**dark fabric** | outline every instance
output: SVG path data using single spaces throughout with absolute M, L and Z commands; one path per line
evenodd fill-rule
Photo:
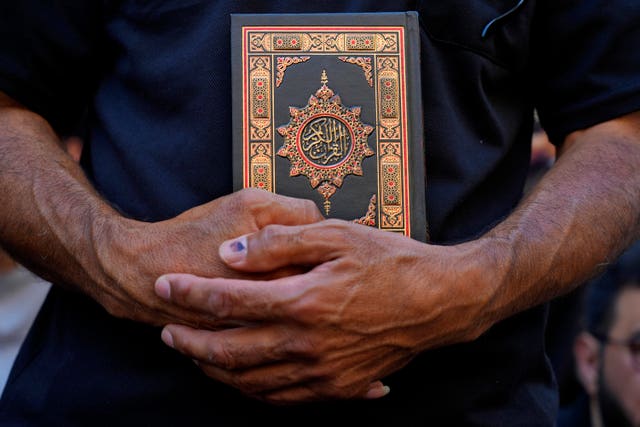
M 241 12 L 339 12 L 419 10 L 421 20 L 422 96 L 425 112 L 425 145 L 427 164 L 427 209 L 432 239 L 438 243 L 451 243 L 474 238 L 506 216 L 520 199 L 529 159 L 533 107 L 538 107 L 542 123 L 558 143 L 569 132 L 637 109 L 640 104 L 640 53 L 634 47 L 640 39 L 640 3 L 622 0 L 529 0 L 487 28 L 487 24 L 517 4 L 517 0 L 426 0 L 272 1 L 144 0 L 95 1 L 65 0 L 24 0 L 0 4 L 0 89 L 49 119 L 61 133 L 68 129 L 87 110 L 89 137 L 82 163 L 101 194 L 127 216 L 148 221 L 164 219 L 231 191 L 229 14 Z M 553 376 L 543 348 L 546 307 L 538 307 L 500 323 L 475 342 L 424 353 L 401 371 L 386 380 L 394 391 L 376 402 L 342 402 L 275 408 L 241 397 L 234 390 L 205 379 L 192 363 L 164 347 L 156 329 L 112 318 L 87 298 L 57 289 L 52 292 L 17 361 L 0 404 L 0 425 L 247 425 L 251 422 L 284 425 L 328 425 L 351 419 L 363 425 L 425 425 L 532 426 L 553 425 L 557 400 Z
M 592 426 L 591 421 L 589 402 L 589 396 L 582 390 L 573 401 L 561 407 L 559 411 L 557 427 L 588 427 Z
M 581 314 L 585 297 L 586 284 L 561 297 L 553 300 L 550 304 L 546 335 L 546 349 L 553 368 L 558 386 L 560 406 L 566 405 L 574 399 L 582 391 L 582 387 L 576 376 L 576 368 L 573 350 L 574 340 L 582 328 Z

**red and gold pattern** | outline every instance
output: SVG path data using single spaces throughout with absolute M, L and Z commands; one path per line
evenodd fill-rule
M 291 50 L 302 50 L 302 34 L 294 33 L 276 33 L 271 35 L 271 44 L 272 48 L 276 51 Z
M 371 57 L 353 57 L 341 56 L 337 58 L 343 62 L 356 65 L 361 67 L 364 73 L 366 80 L 370 87 L 374 86 L 372 74 L 372 70 Z
M 404 125 L 406 118 L 406 83 L 403 78 L 404 56 L 404 27 L 356 27 L 336 29 L 317 27 L 243 27 L 243 98 L 247 106 L 243 114 L 244 185 L 276 192 L 275 171 L 275 155 L 285 156 L 290 160 L 290 175 L 304 175 L 325 201 L 325 213 L 329 212 L 331 198 L 342 185 L 346 176 L 362 174 L 362 160 L 376 153 L 378 194 L 372 196 L 365 216 L 353 221 L 409 235 L 410 214 L 406 171 L 408 167 L 407 132 Z M 374 90 L 376 126 L 374 134 L 371 126 L 362 124 L 359 107 L 344 107 L 339 97 L 324 83 L 304 108 L 290 107 L 288 125 L 277 128 L 273 111 L 275 90 L 284 84 L 285 74 L 289 67 L 305 62 L 312 63 L 318 54 L 323 56 L 332 55 L 339 61 L 361 67 L 366 83 Z M 344 155 L 320 160 L 310 151 L 301 150 L 298 144 L 303 130 L 307 127 L 312 134 L 313 122 L 318 128 L 324 126 L 336 135 L 347 135 L 352 144 L 344 144 L 337 151 Z M 279 150 L 275 149 L 276 132 L 285 137 L 285 143 Z M 376 136 L 369 147 L 366 141 L 370 134 Z
M 345 46 L 347 50 L 358 51 L 376 51 L 376 41 L 377 39 L 376 34 L 371 33 L 367 34 L 356 33 L 354 34 L 347 34 L 345 42 Z
M 342 184 L 347 175 L 362 175 L 362 160 L 375 154 L 367 142 L 368 137 L 373 131 L 373 127 L 360 121 L 361 107 L 343 107 L 340 97 L 327 86 L 328 80 L 325 70 L 321 77 L 322 85 L 315 94 L 310 96 L 307 106 L 303 108 L 289 107 L 291 120 L 288 125 L 277 128 L 278 133 L 285 138 L 285 144 L 276 152 L 280 156 L 288 158 L 291 163 L 290 176 L 303 175 L 307 177 L 312 188 L 317 188 L 324 199 L 325 214 L 329 215 L 331 203 L 329 199 Z
M 249 77 L 250 85 L 249 95 L 250 115 L 250 132 L 252 140 L 267 141 L 272 139 L 271 125 L 271 58 L 268 56 L 257 56 L 251 58 L 250 63 Z
M 253 143 L 251 146 L 251 187 L 262 189 L 273 192 L 273 173 L 271 161 L 272 156 L 270 144 L 260 143 Z
M 366 214 L 360 218 L 353 220 L 353 222 L 364 225 L 371 226 L 376 226 L 377 209 L 376 207 L 377 203 L 377 199 L 375 194 L 371 196 Z
M 381 143 L 382 154 L 379 164 L 380 169 L 379 174 L 381 178 L 382 208 L 381 217 L 382 226 L 386 228 L 391 228 L 402 227 L 402 215 L 403 209 L 402 196 L 403 190 L 402 179 L 403 171 L 400 153 L 400 143 Z
M 366 33 L 350 31 L 338 32 L 332 31 L 324 32 L 316 31 L 300 32 L 294 30 L 290 32 L 279 32 L 273 33 L 261 31 L 252 31 L 249 35 L 249 49 L 250 53 L 269 52 L 281 52 L 285 51 L 298 52 L 356 52 L 399 53 L 399 35 L 397 31 L 382 31 L 374 33 Z
M 282 83 L 286 69 L 290 66 L 308 61 L 312 57 L 308 56 L 302 56 L 300 57 L 276 57 L 277 65 L 276 82 L 275 80 L 276 87 L 279 87 Z
M 401 122 L 400 109 L 400 81 L 397 57 L 377 57 L 378 98 L 378 110 L 380 115 L 379 138 L 382 140 L 395 140 L 400 139 L 400 126 Z

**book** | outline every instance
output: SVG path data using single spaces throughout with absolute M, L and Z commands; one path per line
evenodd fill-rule
M 339 218 L 406 235 L 421 241 L 427 241 L 425 193 L 425 168 L 420 80 L 418 16 L 416 12 L 390 13 L 278 14 L 232 14 L 231 21 L 234 189 L 253 187 L 285 195 L 314 200 L 326 218 Z

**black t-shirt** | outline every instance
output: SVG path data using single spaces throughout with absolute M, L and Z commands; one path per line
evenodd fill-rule
M 519 201 L 527 171 L 534 106 L 553 141 L 559 142 L 571 132 L 640 108 L 640 25 L 640 3 L 622 0 L 445 0 L 250 1 L 168 0 L 73 1 L 25 0 L 0 4 L 0 89 L 48 119 L 63 134 L 86 112 L 89 134 L 82 162 L 94 185 L 106 199 L 129 217 L 150 221 L 165 219 L 232 191 L 229 13 L 249 12 L 347 12 L 416 10 L 420 13 L 428 220 L 433 242 L 447 244 L 474 238 L 505 217 Z M 237 391 L 206 378 L 191 362 L 159 342 L 159 329 L 109 317 L 100 306 L 82 296 L 55 289 L 50 295 L 14 367 L 0 405 L 0 425 L 244 425 L 261 422 L 282 425 L 325 425 L 351 419 L 360 425 L 552 425 L 557 403 L 553 376 L 544 352 L 545 307 L 535 308 L 497 324 L 475 342 L 427 352 L 385 380 L 393 392 L 379 400 L 273 407 L 241 396 Z

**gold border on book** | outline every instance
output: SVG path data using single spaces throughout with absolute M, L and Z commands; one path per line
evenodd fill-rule
M 273 123 L 274 90 L 283 83 L 285 69 L 295 64 L 312 60 L 300 54 L 308 53 L 336 54 L 336 59 L 360 66 L 363 70 L 363 76 L 375 90 L 377 116 L 376 149 L 378 161 L 378 201 L 367 209 L 377 208 L 378 228 L 410 235 L 410 214 L 408 194 L 408 139 L 407 130 L 403 123 L 406 119 L 406 82 L 402 75 L 405 67 L 404 38 L 404 27 L 355 27 L 337 31 L 322 31 L 322 27 L 315 26 L 290 28 L 261 26 L 257 27 L 243 27 L 243 98 L 250 106 L 244 109 L 243 121 L 248 131 L 243 132 L 243 185 L 272 191 L 276 188 L 275 177 L 275 134 L 273 130 L 277 124 Z M 368 56 L 374 59 L 375 77 L 370 79 L 366 65 Z M 352 54 L 348 60 L 338 58 L 337 54 Z M 366 214 L 371 218 L 371 211 Z

